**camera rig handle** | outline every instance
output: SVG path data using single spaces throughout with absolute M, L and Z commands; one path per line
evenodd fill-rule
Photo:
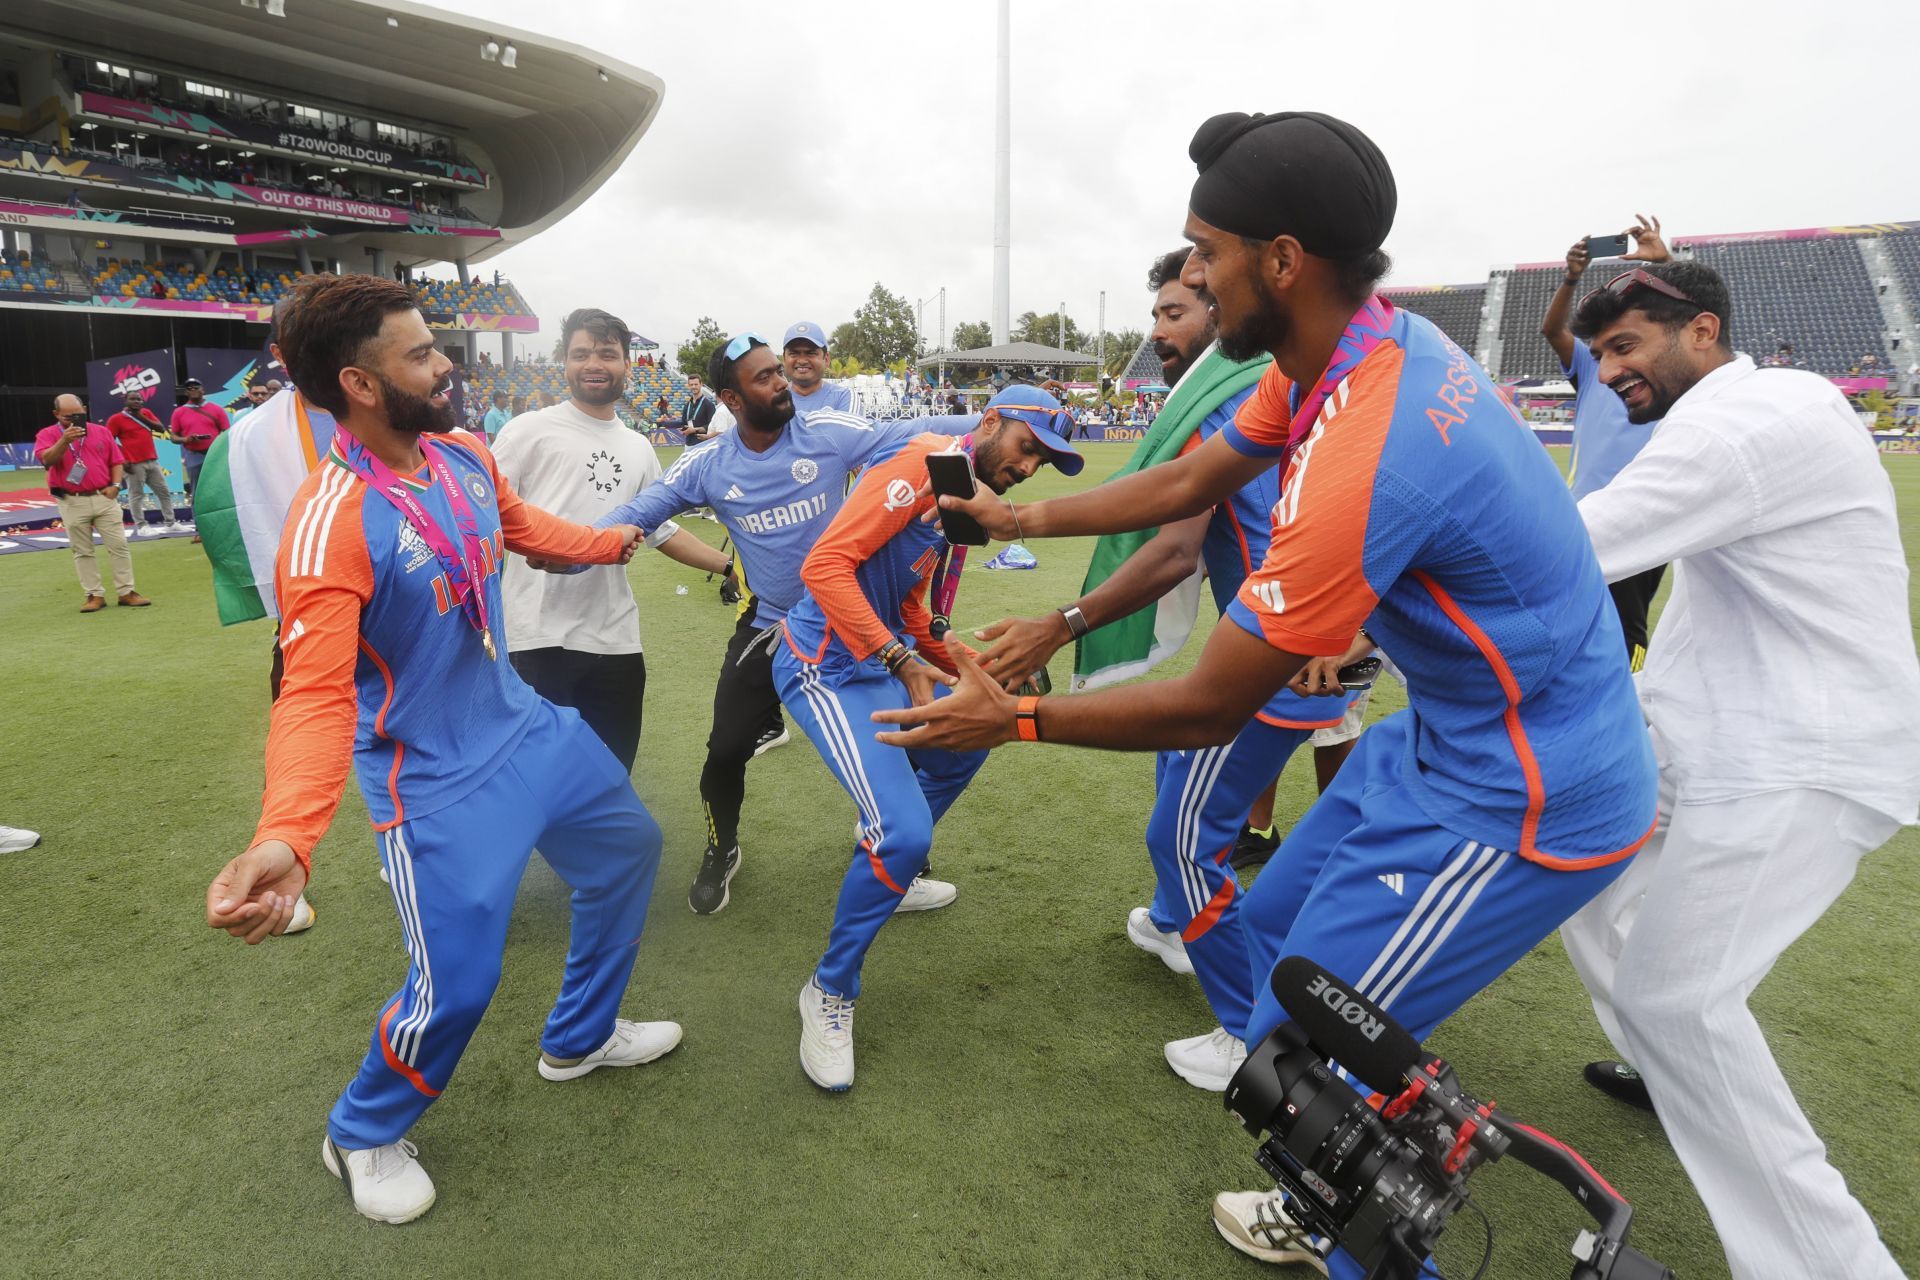
M 1598 1232 L 1582 1231 L 1572 1248 L 1576 1261 L 1571 1280 L 1672 1280 L 1672 1271 L 1626 1244 L 1634 1209 L 1574 1148 L 1496 1109 L 1491 1112 L 1491 1120 L 1505 1131 L 1510 1143 L 1506 1155 L 1558 1182 L 1574 1195 L 1599 1226 Z

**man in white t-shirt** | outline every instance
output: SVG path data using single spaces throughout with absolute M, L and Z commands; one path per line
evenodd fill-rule
M 565 319 L 560 351 L 570 399 L 510 420 L 492 446 L 502 472 L 527 501 L 567 520 L 589 524 L 661 477 L 661 467 L 646 434 L 628 428 L 615 414 L 628 386 L 630 330 L 617 316 L 583 307 Z M 636 758 L 641 728 L 645 673 L 637 607 L 623 566 L 595 566 L 572 576 L 540 572 L 510 553 L 502 585 L 510 657 L 517 671 L 541 696 L 558 705 L 572 707 L 630 770 Z M 690 533 L 667 521 L 649 532 L 646 544 L 697 570 L 732 574 L 732 560 Z

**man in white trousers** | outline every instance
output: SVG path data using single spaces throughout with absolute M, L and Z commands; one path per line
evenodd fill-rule
M 1675 587 L 1650 644 L 1640 690 L 1660 765 L 1660 827 L 1625 873 L 1561 929 L 1564 942 L 1610 1039 L 1643 1076 L 1656 1111 L 1715 1224 L 1736 1280 L 1820 1276 L 1891 1280 L 1902 1274 L 1796 1103 L 1746 1002 L 1778 958 L 1842 894 L 1862 858 L 1915 818 L 1920 789 L 1920 675 L 1908 613 L 1908 574 L 1890 482 L 1870 439 L 1833 385 L 1803 370 L 1760 369 L 1730 346 L 1728 289 L 1708 266 L 1684 261 L 1627 271 L 1583 301 L 1572 327 L 1635 422 L 1663 419 L 1643 451 L 1607 486 L 1579 501 L 1605 577 L 1615 582 L 1671 560 Z

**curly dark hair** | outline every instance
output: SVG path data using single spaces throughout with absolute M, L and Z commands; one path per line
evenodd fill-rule
M 1631 285 L 1621 294 L 1604 287 L 1589 293 L 1580 304 L 1569 327 L 1576 338 L 1587 343 L 1629 311 L 1638 311 L 1672 333 L 1703 313 L 1714 314 L 1719 321 L 1718 344 L 1723 350 L 1732 351 L 1730 294 L 1723 278 L 1711 267 L 1694 261 L 1672 261 L 1638 268 L 1694 299 L 1690 304 L 1643 285 Z
M 1150 268 L 1147 280 L 1147 288 L 1152 292 L 1157 292 L 1168 283 L 1176 281 L 1180 278 L 1191 251 L 1190 246 L 1182 246 L 1156 258 Z

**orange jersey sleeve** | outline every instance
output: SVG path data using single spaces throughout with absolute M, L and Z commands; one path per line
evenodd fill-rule
M 830 632 L 839 636 L 854 658 L 862 661 L 896 638 L 869 603 L 856 577 L 860 566 L 936 501 L 931 494 L 921 497 L 919 491 L 928 483 L 927 455 L 953 445 L 950 437 L 927 434 L 917 437 L 891 458 L 870 468 L 860 479 L 840 512 L 824 531 L 802 565 L 800 578 L 825 615 Z M 909 597 L 920 601 L 919 610 L 924 614 L 924 581 Z
M 521 499 L 499 470 L 492 452 L 475 438 L 461 432 L 461 444 L 477 453 L 485 463 L 493 481 L 503 537 L 508 550 L 536 558 L 574 564 L 617 564 L 625 545 L 622 537 L 615 529 L 599 530 L 562 519 Z
M 330 823 L 350 773 L 357 715 L 355 677 L 362 610 L 372 597 L 374 580 L 360 512 L 367 488 L 343 468 L 325 464 L 302 484 L 291 507 L 276 558 L 275 590 L 282 610 L 280 644 L 285 662 L 281 694 L 273 707 L 265 755 L 266 778 L 261 817 L 252 841 L 285 840 L 310 872 L 312 852 Z
M 1252 395 L 1239 408 L 1227 433 L 1230 443 L 1241 452 L 1251 454 L 1277 454 L 1285 450 L 1291 426 L 1292 412 L 1290 401 L 1293 383 L 1271 364 L 1261 376 Z
M 1378 592 L 1365 573 L 1369 531 L 1380 461 L 1392 419 L 1402 353 L 1391 347 L 1374 356 L 1373 375 L 1337 410 L 1327 413 L 1294 452 L 1273 514 L 1272 537 L 1266 558 L 1242 586 L 1237 603 L 1252 613 L 1265 639 L 1276 648 L 1307 656 L 1335 656 L 1344 652 L 1378 602 Z M 1258 392 L 1240 414 L 1261 397 Z

